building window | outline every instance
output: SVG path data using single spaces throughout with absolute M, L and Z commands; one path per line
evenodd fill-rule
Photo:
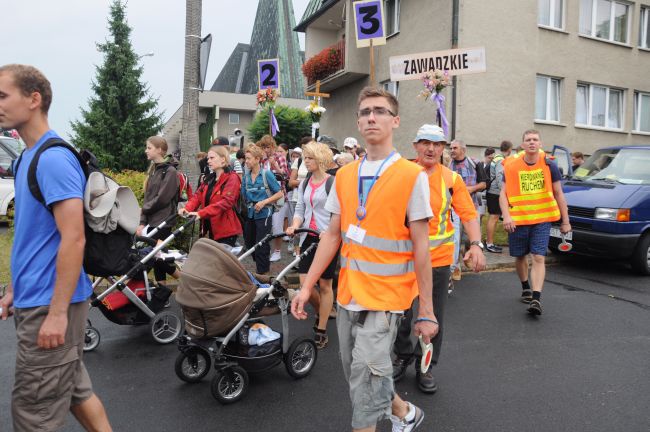
M 240 118 L 239 113 L 229 113 L 229 124 L 239 124 L 240 122 Z
M 384 9 L 386 24 L 386 35 L 389 36 L 398 32 L 399 32 L 400 0 L 384 0 Z
M 650 7 L 641 7 L 640 21 L 639 42 L 639 46 L 643 48 L 650 49 Z
M 578 84 L 576 96 L 576 124 L 581 125 L 607 128 L 612 129 L 623 129 L 623 124 L 624 90 L 602 86 L 587 84 Z
M 543 26 L 561 29 L 563 28 L 563 14 L 564 0 L 539 0 L 538 7 L 539 7 L 538 16 L 538 24 Z
M 579 32 L 582 34 L 610 41 L 628 44 L 630 5 L 622 2 L 609 0 L 581 0 Z
M 650 133 L 650 93 L 635 92 L 634 97 L 634 131 L 646 132 Z
M 383 81 L 381 84 L 384 90 L 388 91 L 389 92 L 394 95 L 398 100 L 399 96 L 399 82 L 395 82 L 388 80 L 387 81 Z
M 559 122 L 560 118 L 560 79 L 543 76 L 537 76 L 536 85 L 535 112 L 535 119 L 537 120 Z

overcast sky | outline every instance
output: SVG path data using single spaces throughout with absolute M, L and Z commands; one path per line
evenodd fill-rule
M 110 0 L 1 0 L 2 32 L 0 47 L 0 64 L 15 63 L 31 64 L 42 70 L 52 83 L 54 98 L 50 113 L 50 125 L 65 138 L 69 138 L 71 120 L 80 119 L 80 108 L 87 108 L 96 66 L 103 63 L 103 58 L 96 48 L 96 42 L 103 42 L 109 35 L 107 28 Z M 149 84 L 151 94 L 159 99 L 159 108 L 168 119 L 182 103 L 185 20 L 185 0 L 130 0 L 127 5 L 128 22 L 132 29 L 131 39 L 135 52 L 141 55 L 152 52 L 154 56 L 141 58 L 144 68 L 143 81 Z M 203 0 L 202 36 L 212 33 L 213 38 L 206 83 L 207 89 L 211 86 L 237 43 L 249 43 L 258 4 L 258 0 Z M 296 23 L 300 20 L 309 0 L 293 0 Z M 304 49 L 304 39 L 300 33 L 301 48 Z

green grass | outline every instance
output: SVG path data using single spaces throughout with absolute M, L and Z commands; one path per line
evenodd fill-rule
M 508 236 L 503 228 L 501 220 L 499 220 L 495 231 L 494 240 L 494 244 L 502 246 L 508 246 Z M 484 216 L 481 231 L 483 239 L 485 240 L 487 231 L 486 225 L 487 223 L 487 216 Z
M 13 241 L 13 228 L 9 228 L 7 232 L 0 235 L 0 285 L 8 284 L 10 281 L 10 258 L 11 248 Z

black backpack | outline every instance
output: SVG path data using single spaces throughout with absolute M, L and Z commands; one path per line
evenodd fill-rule
M 85 236 L 85 246 L 83 267 L 88 274 L 102 277 L 115 276 L 125 274 L 131 267 L 131 256 L 132 236 L 118 226 L 115 230 L 107 234 L 97 233 L 89 227 L 84 218 Z M 80 153 L 68 143 L 58 138 L 51 138 L 38 148 L 28 168 L 28 187 L 33 197 L 51 212 L 51 207 L 46 204 L 37 180 L 37 172 L 38 162 L 42 153 L 51 147 L 63 147 L 67 149 L 76 157 L 80 164 L 86 180 L 92 172 L 99 172 L 96 156 L 86 149 Z M 13 171 L 16 175 L 22 158 L 22 153 L 14 163 Z

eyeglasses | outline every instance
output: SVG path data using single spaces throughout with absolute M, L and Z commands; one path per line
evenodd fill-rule
M 357 114 L 359 118 L 365 117 L 369 117 L 371 113 L 375 115 L 375 117 L 381 116 L 385 116 L 389 115 L 394 117 L 396 115 L 387 108 L 383 107 L 374 107 L 372 108 L 365 108 L 358 111 Z

